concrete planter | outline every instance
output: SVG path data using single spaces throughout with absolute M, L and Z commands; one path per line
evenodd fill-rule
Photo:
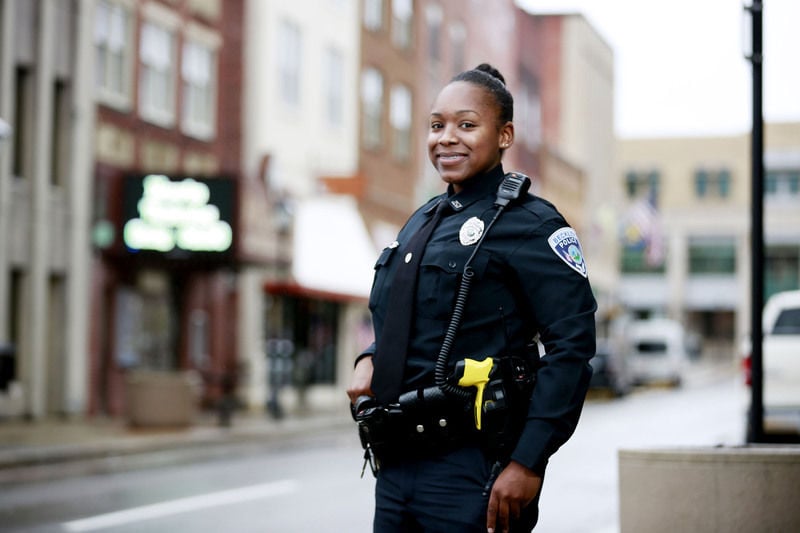
M 191 425 L 197 409 L 197 396 L 193 382 L 190 376 L 184 373 L 172 372 L 142 371 L 134 371 L 127 377 L 126 384 L 127 395 L 128 421 L 131 426 L 142 427 L 178 427 Z
M 620 533 L 701 532 L 779 532 L 800 531 L 800 446 L 762 446 L 651 450 L 620 450 L 619 455 Z

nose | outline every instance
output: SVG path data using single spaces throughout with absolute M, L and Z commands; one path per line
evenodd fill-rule
M 443 145 L 447 145 L 456 144 L 457 140 L 455 133 L 455 128 L 448 125 L 443 128 L 439 138 L 439 143 Z

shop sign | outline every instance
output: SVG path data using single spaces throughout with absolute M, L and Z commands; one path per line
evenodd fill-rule
M 234 183 L 230 179 L 172 178 L 157 173 L 143 176 L 130 177 L 126 180 L 123 198 L 123 241 L 127 250 L 134 253 L 143 252 L 178 256 L 182 258 L 194 255 L 214 255 L 231 253 L 233 245 L 233 226 Z

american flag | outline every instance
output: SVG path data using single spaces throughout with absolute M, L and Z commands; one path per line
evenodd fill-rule
M 622 230 L 622 239 L 625 246 L 632 249 L 644 249 L 645 257 L 647 264 L 652 267 L 663 264 L 665 257 L 665 250 L 661 217 L 651 198 L 644 197 L 639 199 L 631 205 L 623 219 Z

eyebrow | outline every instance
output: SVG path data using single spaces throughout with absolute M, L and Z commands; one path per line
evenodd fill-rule
M 454 113 L 455 115 L 474 114 L 480 116 L 480 112 L 470 109 L 462 109 L 464 110 L 459 110 Z M 434 111 L 432 111 L 430 116 L 443 116 L 443 113 Z

